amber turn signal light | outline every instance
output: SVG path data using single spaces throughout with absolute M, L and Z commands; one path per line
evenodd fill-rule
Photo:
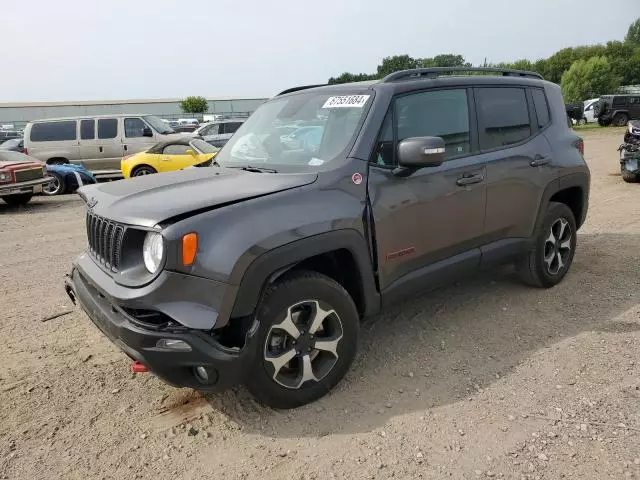
M 198 243 L 197 233 L 189 233 L 184 235 L 182 239 L 182 262 L 184 266 L 191 266 L 195 259 L 197 251 Z

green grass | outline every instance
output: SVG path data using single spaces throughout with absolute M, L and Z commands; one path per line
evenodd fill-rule
M 574 130 L 579 132 L 582 131 L 595 131 L 599 130 L 603 132 L 611 133 L 615 134 L 616 133 L 623 134 L 627 127 L 614 127 L 610 126 L 606 127 L 601 126 L 597 123 L 592 123 L 578 126 L 574 124 L 573 128 Z

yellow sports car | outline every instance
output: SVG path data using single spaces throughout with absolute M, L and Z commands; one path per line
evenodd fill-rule
M 121 161 L 121 171 L 125 178 L 177 170 L 195 166 L 204 166 L 211 163 L 212 158 L 220 150 L 203 140 L 191 137 L 182 137 L 176 139 L 159 143 L 145 151 L 124 157 Z

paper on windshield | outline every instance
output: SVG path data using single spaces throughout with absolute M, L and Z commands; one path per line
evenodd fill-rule
M 366 103 L 370 96 L 371 95 L 348 95 L 346 96 L 333 96 L 328 98 L 324 104 L 322 108 L 324 109 L 331 108 L 362 108 Z

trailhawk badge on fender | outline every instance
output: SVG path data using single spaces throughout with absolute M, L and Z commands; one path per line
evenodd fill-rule
M 363 178 L 361 174 L 359 173 L 354 173 L 352 176 L 352 182 L 356 185 L 360 185 L 362 182 Z

